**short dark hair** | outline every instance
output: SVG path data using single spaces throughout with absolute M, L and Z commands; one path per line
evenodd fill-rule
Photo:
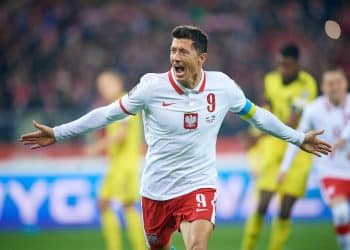
M 284 57 L 288 57 L 292 58 L 297 61 L 299 60 L 299 49 L 297 45 L 293 44 L 288 44 L 284 46 L 280 49 L 280 54 Z
M 193 46 L 198 52 L 203 53 L 207 53 L 208 40 L 208 36 L 204 31 L 197 27 L 188 25 L 179 25 L 181 26 L 176 26 L 172 31 L 172 36 L 173 38 L 184 39 L 189 39 L 193 41 Z
M 326 65 L 323 69 L 323 74 L 330 72 L 337 72 L 341 73 L 345 78 L 346 76 L 346 74 L 343 68 L 340 66 L 332 64 L 328 65 Z

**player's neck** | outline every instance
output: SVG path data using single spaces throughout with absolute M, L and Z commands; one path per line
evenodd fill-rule
M 188 79 L 180 82 L 180 84 L 184 86 L 185 88 L 192 89 L 196 88 L 199 83 L 201 79 L 201 69 L 200 71 L 195 73 Z
M 336 107 L 341 106 L 343 106 L 344 105 L 346 100 L 346 96 L 343 97 L 339 99 L 333 99 L 333 100 L 329 98 L 328 98 L 330 103 L 332 103 L 330 104 Z
M 282 77 L 282 81 L 284 85 L 288 85 L 298 78 L 298 76 L 299 72 L 297 71 L 296 73 L 292 75 L 287 77 L 287 76 Z

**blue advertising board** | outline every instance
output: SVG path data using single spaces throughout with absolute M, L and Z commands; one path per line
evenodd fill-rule
M 32 171 L 25 170 L 25 163 L 11 163 L 16 166 L 21 165 L 22 167 L 13 167 L 1 168 L 8 170 L 0 172 L 0 229 L 42 228 L 63 227 L 93 227 L 99 225 L 99 217 L 96 203 L 99 187 L 103 174 L 102 168 L 96 168 L 96 164 L 88 160 L 84 164 L 89 167 L 74 167 L 77 161 L 66 160 L 60 163 L 66 167 L 52 167 L 60 164 L 56 160 L 46 160 L 42 162 L 37 160 L 35 168 L 31 167 Z M 231 223 L 244 220 L 252 211 L 255 205 L 254 182 L 251 178 L 243 161 L 236 161 L 234 166 L 231 161 L 221 160 L 219 156 L 218 163 L 219 176 L 218 187 L 218 196 L 216 206 L 216 215 L 217 223 Z M 297 219 L 326 219 L 330 218 L 329 210 L 321 199 L 318 183 L 315 176 L 311 174 L 308 185 L 306 197 L 298 202 L 293 212 L 293 217 Z M 269 210 L 269 217 L 276 215 L 277 199 L 275 199 Z

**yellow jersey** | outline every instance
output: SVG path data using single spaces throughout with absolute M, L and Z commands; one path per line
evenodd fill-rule
M 115 135 L 121 127 L 121 123 L 126 122 L 128 123 L 125 140 L 119 144 L 112 144 L 107 149 L 107 156 L 109 163 L 109 167 L 101 186 L 100 194 L 100 198 L 107 199 L 116 199 L 125 204 L 134 203 L 138 201 L 139 193 L 140 164 L 141 154 L 141 146 L 142 140 L 141 131 L 141 122 L 140 115 L 130 116 L 124 120 L 113 123 L 106 127 L 106 136 L 111 137 Z
M 277 176 L 279 171 L 279 167 L 285 151 L 287 143 L 271 136 L 265 136 L 260 139 L 256 147 L 258 151 L 263 153 L 262 159 L 259 159 L 259 164 L 261 164 L 261 170 L 257 184 L 259 189 L 273 192 L 277 191 L 297 197 L 303 197 L 311 165 L 311 155 L 301 151 L 297 156 L 281 185 L 277 184 Z M 311 102 L 317 96 L 317 86 L 313 77 L 305 71 L 299 71 L 298 77 L 287 85 L 283 84 L 281 74 L 275 70 L 266 75 L 264 80 L 265 94 L 266 99 L 270 102 L 271 111 L 281 120 L 286 123 L 293 111 L 300 113 L 307 103 Z
M 281 74 L 277 71 L 272 71 L 265 76 L 264 83 L 265 98 L 270 102 L 271 107 L 271 111 L 283 122 L 287 122 L 292 112 L 300 112 L 306 104 L 316 98 L 317 94 L 317 85 L 315 79 L 308 73 L 304 71 L 299 71 L 298 76 L 295 80 L 286 85 L 283 84 Z
M 114 169 L 115 168 L 134 168 L 139 166 L 140 159 L 142 138 L 141 137 L 141 127 L 140 114 L 135 116 L 130 116 L 123 121 L 115 122 L 106 127 L 106 136 L 110 137 L 114 136 L 121 127 L 121 123 L 125 122 L 128 123 L 127 129 L 126 136 L 125 140 L 121 143 L 117 144 L 117 143 L 110 145 L 107 149 L 107 159 L 108 157 L 110 167 Z

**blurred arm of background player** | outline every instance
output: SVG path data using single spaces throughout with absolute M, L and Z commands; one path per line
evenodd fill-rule
M 113 102 L 119 98 L 123 95 L 123 87 L 122 80 L 120 76 L 111 71 L 105 71 L 98 76 L 97 81 L 97 89 L 99 94 L 102 98 L 103 102 L 108 104 Z M 128 123 L 125 119 L 119 122 L 119 128 L 113 133 L 104 133 L 103 137 L 98 140 L 94 143 L 84 147 L 83 152 L 88 155 L 97 155 L 103 153 L 108 148 L 112 145 L 121 145 L 126 138 L 128 130 Z
M 346 143 L 350 141 L 350 123 L 348 123 L 346 127 L 342 132 L 341 136 L 340 137 L 334 145 L 333 147 L 334 149 L 331 155 L 332 157 L 336 152 L 338 150 L 340 150 L 344 148 L 346 144 Z M 347 157 L 350 161 L 350 152 L 347 153 Z
M 115 132 L 115 134 L 107 136 L 108 135 L 104 135 L 94 143 L 85 146 L 83 149 L 84 154 L 91 155 L 97 155 L 102 153 L 106 151 L 106 149 L 110 147 L 111 145 L 115 144 L 119 145 L 123 143 L 123 142 L 126 138 L 128 131 L 128 123 L 123 121 L 119 122 L 119 127 L 118 131 Z
M 346 144 L 347 141 L 350 141 L 350 124 L 349 122 L 344 130 L 343 130 L 341 135 L 337 142 L 334 145 L 334 153 L 335 153 L 337 149 L 343 149 Z M 350 152 L 348 152 L 348 157 L 350 160 Z

